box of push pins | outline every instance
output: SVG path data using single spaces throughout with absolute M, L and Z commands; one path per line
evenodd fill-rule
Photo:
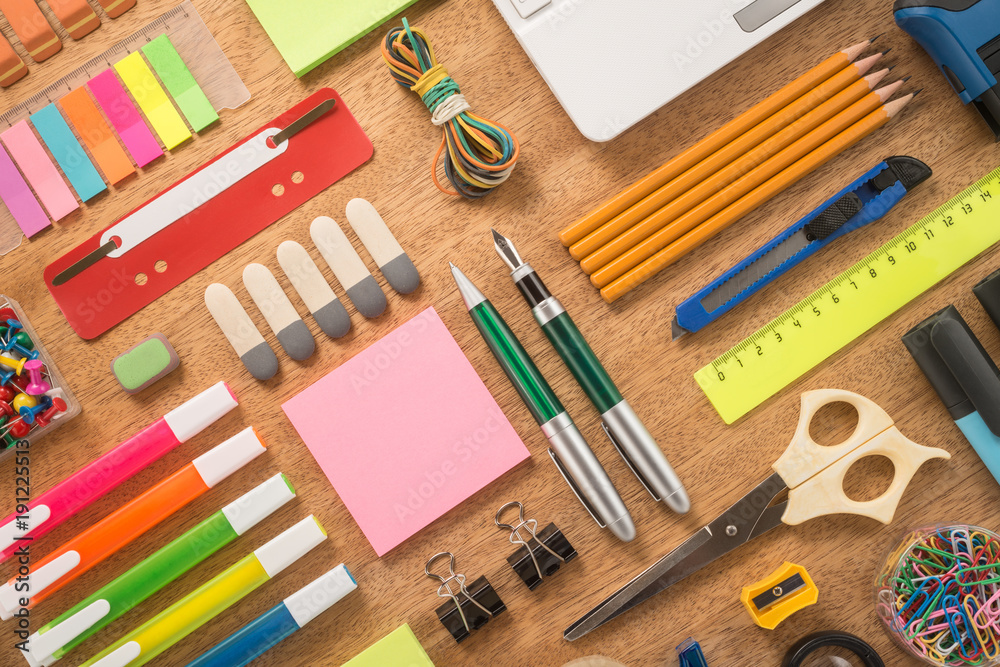
M 22 439 L 32 442 L 78 414 L 81 406 L 68 387 L 21 308 L 13 299 L 0 294 L 0 459 L 14 449 L 13 445 Z

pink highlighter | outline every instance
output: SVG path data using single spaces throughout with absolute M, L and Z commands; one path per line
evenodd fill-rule
M 44 493 L 29 504 L 27 512 L 16 512 L 5 518 L 0 526 L 0 564 L 16 552 L 24 538 L 39 538 L 182 443 L 189 440 L 237 406 L 238 400 L 225 382 L 219 382 L 173 410 L 155 422 Z

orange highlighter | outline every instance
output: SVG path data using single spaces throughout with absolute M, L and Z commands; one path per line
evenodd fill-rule
M 27 575 L 14 577 L 0 588 L 0 619 L 7 620 L 33 606 L 128 544 L 194 500 L 265 451 L 265 445 L 253 428 L 249 427 L 188 464 L 60 547 L 33 567 Z

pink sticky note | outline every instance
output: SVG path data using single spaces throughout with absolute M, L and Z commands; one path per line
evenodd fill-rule
M 427 309 L 283 404 L 284 411 L 380 557 L 530 456 L 524 445 L 433 308 Z
M 90 80 L 87 85 L 129 152 L 138 166 L 142 167 L 163 154 L 162 149 L 112 70 L 108 69 Z
M 24 234 L 28 237 L 49 226 L 49 219 L 36 199 L 6 151 L 0 147 L 0 197 Z
M 6 146 L 11 156 L 39 198 L 53 220 L 59 220 L 78 208 L 78 202 L 29 126 L 27 120 L 22 120 L 1 134 L 0 138 Z

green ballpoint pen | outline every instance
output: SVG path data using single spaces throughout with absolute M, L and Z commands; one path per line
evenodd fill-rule
M 690 508 L 690 501 L 684 486 L 654 439 L 620 392 L 563 306 L 548 290 L 530 264 L 523 262 L 512 242 L 493 229 L 494 248 L 511 271 L 511 276 L 545 334 L 597 410 L 601 413 L 603 428 L 629 467 L 647 490 L 657 501 L 662 500 L 675 512 L 686 513 Z
M 625 505 L 606 472 L 542 375 L 499 313 L 487 299 L 455 265 L 451 264 L 451 271 L 464 302 L 478 330 L 550 443 L 549 455 L 582 504 L 601 527 L 607 527 L 622 541 L 631 541 L 636 535 L 635 526 Z

